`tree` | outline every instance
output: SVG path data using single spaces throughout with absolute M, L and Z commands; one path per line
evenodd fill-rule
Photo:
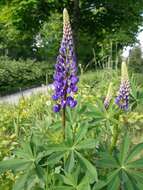
M 143 73 L 143 61 L 142 48 L 140 46 L 136 46 L 130 51 L 129 58 L 129 65 L 132 71 L 136 72 L 140 72 Z
M 45 53 L 47 48 L 47 45 L 44 46 L 41 52 L 41 47 L 36 47 L 36 39 L 44 25 L 47 23 L 49 27 L 55 21 L 50 18 L 54 14 L 61 14 L 64 7 L 68 9 L 72 19 L 73 30 L 75 41 L 75 45 L 78 50 L 79 55 L 79 59 L 82 59 L 83 54 L 81 53 L 84 49 L 84 58 L 87 57 L 86 62 L 92 58 L 92 51 L 94 48 L 97 59 L 101 59 L 101 52 L 104 45 L 104 50 L 105 57 L 109 52 L 109 48 L 112 41 L 113 47 L 116 46 L 118 51 L 123 48 L 124 45 L 128 45 L 133 44 L 136 40 L 136 35 L 143 20 L 142 14 L 143 10 L 143 1 L 129 0 L 125 1 L 125 0 L 82 0 L 36 0 L 4 0 L 0 2 L 0 29 L 1 49 L 6 51 L 1 51 L 1 53 L 6 53 L 10 56 L 15 58 L 22 57 L 24 58 L 29 57 L 35 58 L 37 59 L 46 57 L 42 54 Z M 87 43 L 88 45 L 88 51 L 87 48 Z M 54 43 L 57 44 L 57 41 Z M 51 36 L 53 35 L 51 32 Z

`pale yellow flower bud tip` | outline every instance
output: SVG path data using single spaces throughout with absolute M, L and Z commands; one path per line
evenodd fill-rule
M 68 12 L 66 8 L 64 8 L 63 13 L 63 19 L 65 23 L 69 21 L 69 16 Z
M 112 95 L 112 91 L 113 83 L 111 81 L 108 88 L 107 97 L 111 97 Z

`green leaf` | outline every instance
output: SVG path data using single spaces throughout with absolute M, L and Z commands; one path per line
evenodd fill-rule
M 47 158 L 46 164 L 45 162 L 42 166 L 50 165 L 54 165 L 58 163 L 64 155 L 66 153 L 64 152 L 56 152 L 52 154 Z
M 126 160 L 126 162 L 128 162 L 132 161 L 132 160 L 136 155 L 137 157 L 137 153 L 138 155 L 143 149 L 143 143 L 139 143 L 141 144 L 138 144 L 130 151 Z
M 33 159 L 34 158 L 31 148 L 30 143 L 23 143 L 21 148 L 18 150 L 14 151 L 14 154 L 20 158 L 23 158 L 28 160 L 29 159 Z
M 16 181 L 16 182 L 13 187 L 13 190 L 21 190 L 25 188 L 25 185 L 27 181 L 27 176 L 28 178 L 29 173 L 27 173 L 25 174 L 20 176 Z
M 89 182 L 91 181 L 89 180 L 88 176 L 84 176 L 80 183 L 79 185 L 78 183 L 77 189 L 80 190 L 91 190 Z
M 95 148 L 97 144 L 97 140 L 93 139 L 86 139 L 80 142 L 80 143 L 76 145 L 76 149 L 80 150 L 81 149 L 91 149 Z
M 72 110 L 68 108 L 67 109 L 67 114 L 68 118 L 67 116 L 67 121 L 69 121 L 71 125 L 72 125 L 74 121 L 73 120 L 72 114 Z
M 11 159 L 9 160 L 5 160 L 0 162 L 0 171 L 3 172 L 9 170 L 14 170 L 16 171 L 25 170 L 29 167 L 31 167 L 31 164 L 34 162 L 31 160 L 17 159 Z
M 136 168 L 142 169 L 143 167 L 143 159 L 138 159 L 138 160 L 131 162 L 127 164 L 127 168 L 133 168 L 138 169 Z
M 107 189 L 110 190 L 118 190 L 120 186 L 120 180 L 118 175 L 116 175 L 110 182 L 108 185 Z
M 77 130 L 77 132 L 75 138 L 74 144 L 78 144 L 85 136 L 87 132 L 88 128 L 84 126 L 85 127 L 79 126 Z
M 69 123 L 65 129 L 65 135 L 67 143 L 72 144 L 73 142 L 73 132 L 72 128 L 70 124 Z
M 75 188 L 74 187 L 64 186 L 56 186 L 55 185 L 54 190 L 75 190 Z
M 108 154 L 110 153 L 103 152 L 101 153 L 100 154 L 101 159 L 97 160 L 96 162 L 99 167 L 106 168 L 118 168 L 119 166 L 119 165 L 112 155 Z
M 94 185 L 93 190 L 99 190 L 106 186 L 108 183 L 109 182 L 103 181 L 99 181 Z
M 140 172 L 141 171 L 130 170 L 128 171 L 126 172 L 128 172 L 130 176 L 135 178 L 137 182 L 139 182 L 143 184 L 143 175 L 142 171 Z
M 118 169 L 117 169 L 109 173 L 107 177 L 107 181 L 108 183 L 115 178 L 116 178 L 116 177 L 119 173 L 120 172 L 120 168 Z
M 49 145 L 45 148 L 49 150 L 47 151 L 56 152 L 61 152 L 70 150 L 70 147 L 66 146 L 68 145 L 62 144 L 53 144 Z
M 125 190 L 140 190 L 137 185 L 137 181 L 136 180 L 132 174 L 131 170 L 130 172 L 128 171 L 126 171 L 122 174 L 124 174 L 123 179 L 125 180 L 124 183 Z
M 64 184 L 69 185 L 73 187 L 75 187 L 77 184 L 76 185 L 73 177 L 72 174 L 67 174 L 67 175 L 68 176 L 60 175 L 64 183 Z
M 86 169 L 88 173 L 92 178 L 93 179 L 96 181 L 98 181 L 97 172 L 96 168 L 85 158 L 79 153 L 76 151 L 75 150 L 77 157 L 78 155 L 79 160 L 81 163 Z
M 70 173 L 74 167 L 75 163 L 74 155 L 74 151 L 71 151 L 69 155 L 68 156 L 67 160 L 65 164 L 65 170 Z
M 121 150 L 119 158 L 120 160 L 121 165 L 123 165 L 123 163 L 124 163 L 128 153 L 130 144 L 130 137 L 128 135 L 127 133 L 123 140 L 123 142 L 121 146 Z
M 121 169 L 117 169 L 108 174 L 107 179 L 104 181 L 99 181 L 94 185 L 93 190 L 99 190 L 106 186 L 113 180 L 117 177 L 118 177 L 118 173 L 120 170 Z
M 80 109 L 79 107 L 78 113 L 79 115 L 83 114 L 86 110 L 87 109 L 87 105 L 83 105 Z
M 38 165 L 37 165 L 35 169 L 35 173 L 38 177 L 40 181 L 40 182 L 44 184 L 45 182 L 44 176 L 44 172 L 43 168 Z
M 132 190 L 136 189 L 136 186 L 133 179 L 132 178 L 128 173 L 129 172 L 124 171 L 123 173 L 122 171 L 122 177 L 123 181 L 122 182 L 124 185 L 124 189 L 127 190 Z

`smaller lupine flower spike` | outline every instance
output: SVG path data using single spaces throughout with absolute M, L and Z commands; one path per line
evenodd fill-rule
M 78 101 L 74 100 L 74 92 L 75 94 L 78 90 L 77 84 L 79 80 L 79 78 L 77 76 L 77 72 L 76 59 L 74 51 L 74 47 L 72 33 L 69 17 L 68 13 L 66 9 L 64 9 L 63 14 L 63 36 L 60 49 L 59 50 L 59 56 L 57 57 L 57 61 L 55 66 L 54 81 L 54 87 L 55 87 L 53 96 L 52 97 L 53 100 L 56 101 L 56 105 L 53 107 L 53 111 L 55 112 L 59 112 L 60 110 L 61 109 L 65 109 L 67 105 L 68 106 L 72 108 L 74 108 L 76 106 L 77 102 Z
M 104 105 L 106 109 L 108 109 L 110 102 L 112 98 L 113 91 L 112 88 L 113 84 L 112 81 L 109 85 L 108 90 L 106 97 L 104 101 Z
M 128 74 L 127 66 L 125 62 L 122 62 L 121 73 L 121 83 L 120 88 L 118 94 L 118 95 L 115 100 L 115 103 L 121 108 L 119 109 L 126 110 L 127 110 L 129 105 L 129 100 L 130 88 L 130 84 Z

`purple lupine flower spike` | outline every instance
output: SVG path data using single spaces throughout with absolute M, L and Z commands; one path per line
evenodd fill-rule
M 127 66 L 125 62 L 122 63 L 121 72 L 121 83 L 120 88 L 118 94 L 118 95 L 115 100 L 115 103 L 121 108 L 119 109 L 126 110 L 127 110 L 129 105 L 129 100 L 130 88 L 130 84 L 128 74 Z
M 61 108 L 65 108 L 67 106 L 71 106 L 69 107 L 73 108 L 76 106 L 77 102 L 74 98 L 73 95 L 78 91 L 77 84 L 79 80 L 79 79 L 76 74 L 77 74 L 76 57 L 75 57 L 73 40 L 71 27 L 68 13 L 66 9 L 64 9 L 63 14 L 63 36 L 60 49 L 59 50 L 59 56 L 57 57 L 57 61 L 55 67 L 54 79 L 54 83 L 55 91 L 52 97 L 53 100 L 56 101 L 56 105 L 53 108 L 54 112 L 59 112 Z
M 110 102 L 112 98 L 112 93 L 113 95 L 112 88 L 113 84 L 112 81 L 109 85 L 107 94 L 105 99 L 104 102 L 105 109 L 108 109 Z

